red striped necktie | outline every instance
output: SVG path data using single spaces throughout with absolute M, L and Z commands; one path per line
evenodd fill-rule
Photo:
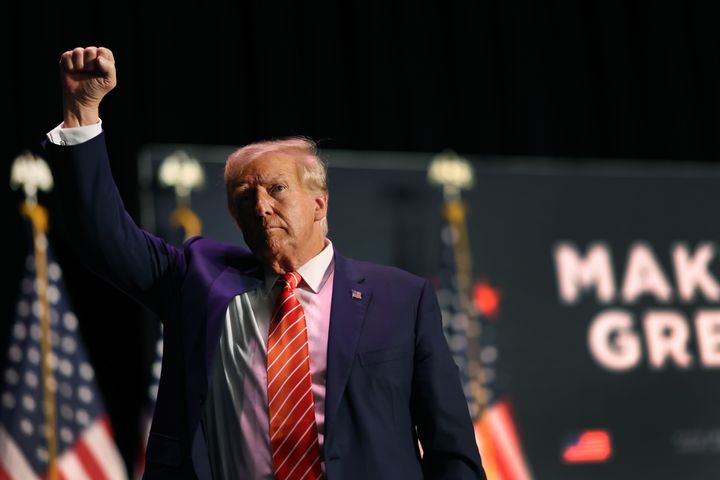
M 270 323 L 267 348 L 267 388 L 269 407 L 270 436 L 271 448 L 276 480 L 318 479 L 322 477 L 318 436 L 315 414 L 309 356 L 307 329 L 304 311 L 295 294 L 295 289 L 302 278 L 296 271 L 286 274 L 278 280 L 283 287 Z

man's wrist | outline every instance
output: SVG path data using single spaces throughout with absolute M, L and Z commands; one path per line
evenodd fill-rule
M 65 105 L 63 115 L 64 128 L 73 128 L 97 124 L 99 121 L 99 108 L 96 106 L 88 107 L 77 104 L 73 104 L 69 105 Z
M 65 111 L 63 119 L 64 127 L 67 128 L 73 128 L 87 126 L 97 124 L 99 120 L 99 114 L 97 111 L 93 112 L 85 112 L 81 111 L 75 112 Z

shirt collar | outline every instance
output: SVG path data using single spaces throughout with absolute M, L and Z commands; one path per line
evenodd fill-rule
M 321 252 L 297 269 L 297 271 L 302 277 L 303 281 L 300 285 L 306 284 L 314 293 L 318 293 L 328 278 L 332 270 L 334 253 L 333 243 L 327 238 L 325 248 Z M 279 277 L 280 276 L 270 269 L 266 267 L 264 268 L 265 278 L 264 290 L 266 294 L 271 291 Z

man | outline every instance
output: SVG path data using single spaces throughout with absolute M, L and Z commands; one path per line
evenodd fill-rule
M 156 409 L 147 449 L 145 479 L 225 478 L 340 479 L 485 478 L 457 372 L 444 339 L 436 298 L 427 281 L 396 269 L 355 261 L 341 256 L 326 237 L 328 198 L 324 167 L 307 139 L 291 139 L 247 145 L 230 156 L 225 169 L 228 205 L 252 252 L 197 237 L 178 249 L 139 229 L 127 215 L 111 176 L 99 115 L 100 100 L 117 84 L 113 54 L 105 48 L 87 47 L 63 53 L 61 59 L 64 123 L 48 134 L 47 150 L 64 213 L 66 231 L 92 269 L 156 312 L 164 323 L 164 358 Z

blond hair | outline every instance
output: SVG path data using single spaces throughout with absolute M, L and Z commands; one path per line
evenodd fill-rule
M 301 178 L 304 187 L 313 193 L 328 194 L 327 181 L 327 167 L 324 161 L 319 157 L 316 143 L 307 137 L 295 136 L 252 143 L 239 148 L 229 155 L 225 164 L 224 177 L 227 193 L 228 208 L 235 217 L 235 210 L 232 203 L 230 193 L 232 178 L 237 166 L 247 164 L 268 153 L 282 153 L 292 156 L 300 166 Z M 320 221 L 325 235 L 328 231 L 327 216 Z

